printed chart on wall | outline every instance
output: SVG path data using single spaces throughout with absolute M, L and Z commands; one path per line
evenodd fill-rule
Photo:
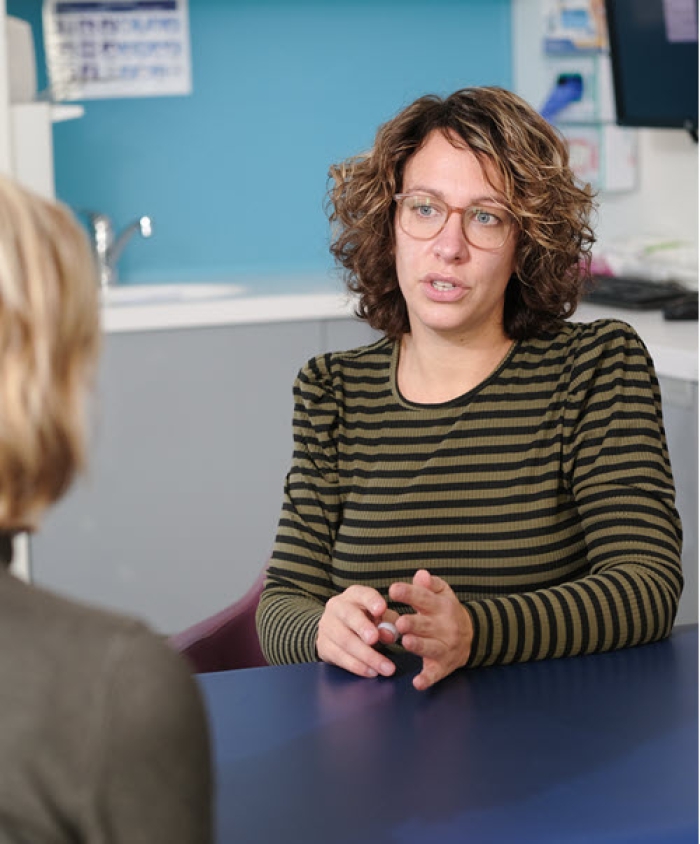
M 43 19 L 47 67 L 52 98 L 56 101 L 126 97 L 186 95 L 191 93 L 191 57 L 187 0 L 115 0 L 99 2 L 92 0 L 44 0 Z

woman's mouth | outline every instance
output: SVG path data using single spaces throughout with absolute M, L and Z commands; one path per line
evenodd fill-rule
M 423 280 L 423 286 L 427 297 L 434 302 L 442 302 L 446 303 L 455 302 L 461 299 L 468 292 L 466 287 L 457 281 L 447 278 L 428 275 Z
M 453 289 L 457 286 L 450 281 L 436 280 L 431 281 L 432 287 L 437 290 L 444 291 Z

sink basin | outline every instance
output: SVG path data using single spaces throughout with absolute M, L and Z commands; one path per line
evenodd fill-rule
M 236 297 L 245 292 L 246 288 L 237 284 L 138 284 L 117 286 L 108 288 L 102 291 L 102 304 L 109 306 L 135 306 L 208 301 Z

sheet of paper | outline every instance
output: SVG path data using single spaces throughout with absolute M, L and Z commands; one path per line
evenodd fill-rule
M 187 0 L 115 0 L 100 2 L 93 0 L 44 0 L 44 38 L 52 97 L 55 101 L 123 97 L 181 95 L 191 93 L 191 58 Z
M 698 38 L 697 0 L 663 0 L 663 10 L 668 40 L 673 43 L 686 42 L 696 42 Z

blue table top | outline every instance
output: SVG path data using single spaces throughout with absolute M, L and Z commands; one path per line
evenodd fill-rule
M 416 692 L 410 682 L 418 667 L 408 658 L 394 678 L 359 679 L 329 665 L 313 664 L 226 672 L 199 676 L 211 720 L 217 780 L 218 844 L 250 842 L 277 844 L 387 844 L 448 844 L 467 841 L 471 844 L 579 844 L 625 842 L 676 844 L 698 841 L 698 679 L 697 626 L 678 627 L 666 642 L 592 656 L 458 672 L 427 692 Z

